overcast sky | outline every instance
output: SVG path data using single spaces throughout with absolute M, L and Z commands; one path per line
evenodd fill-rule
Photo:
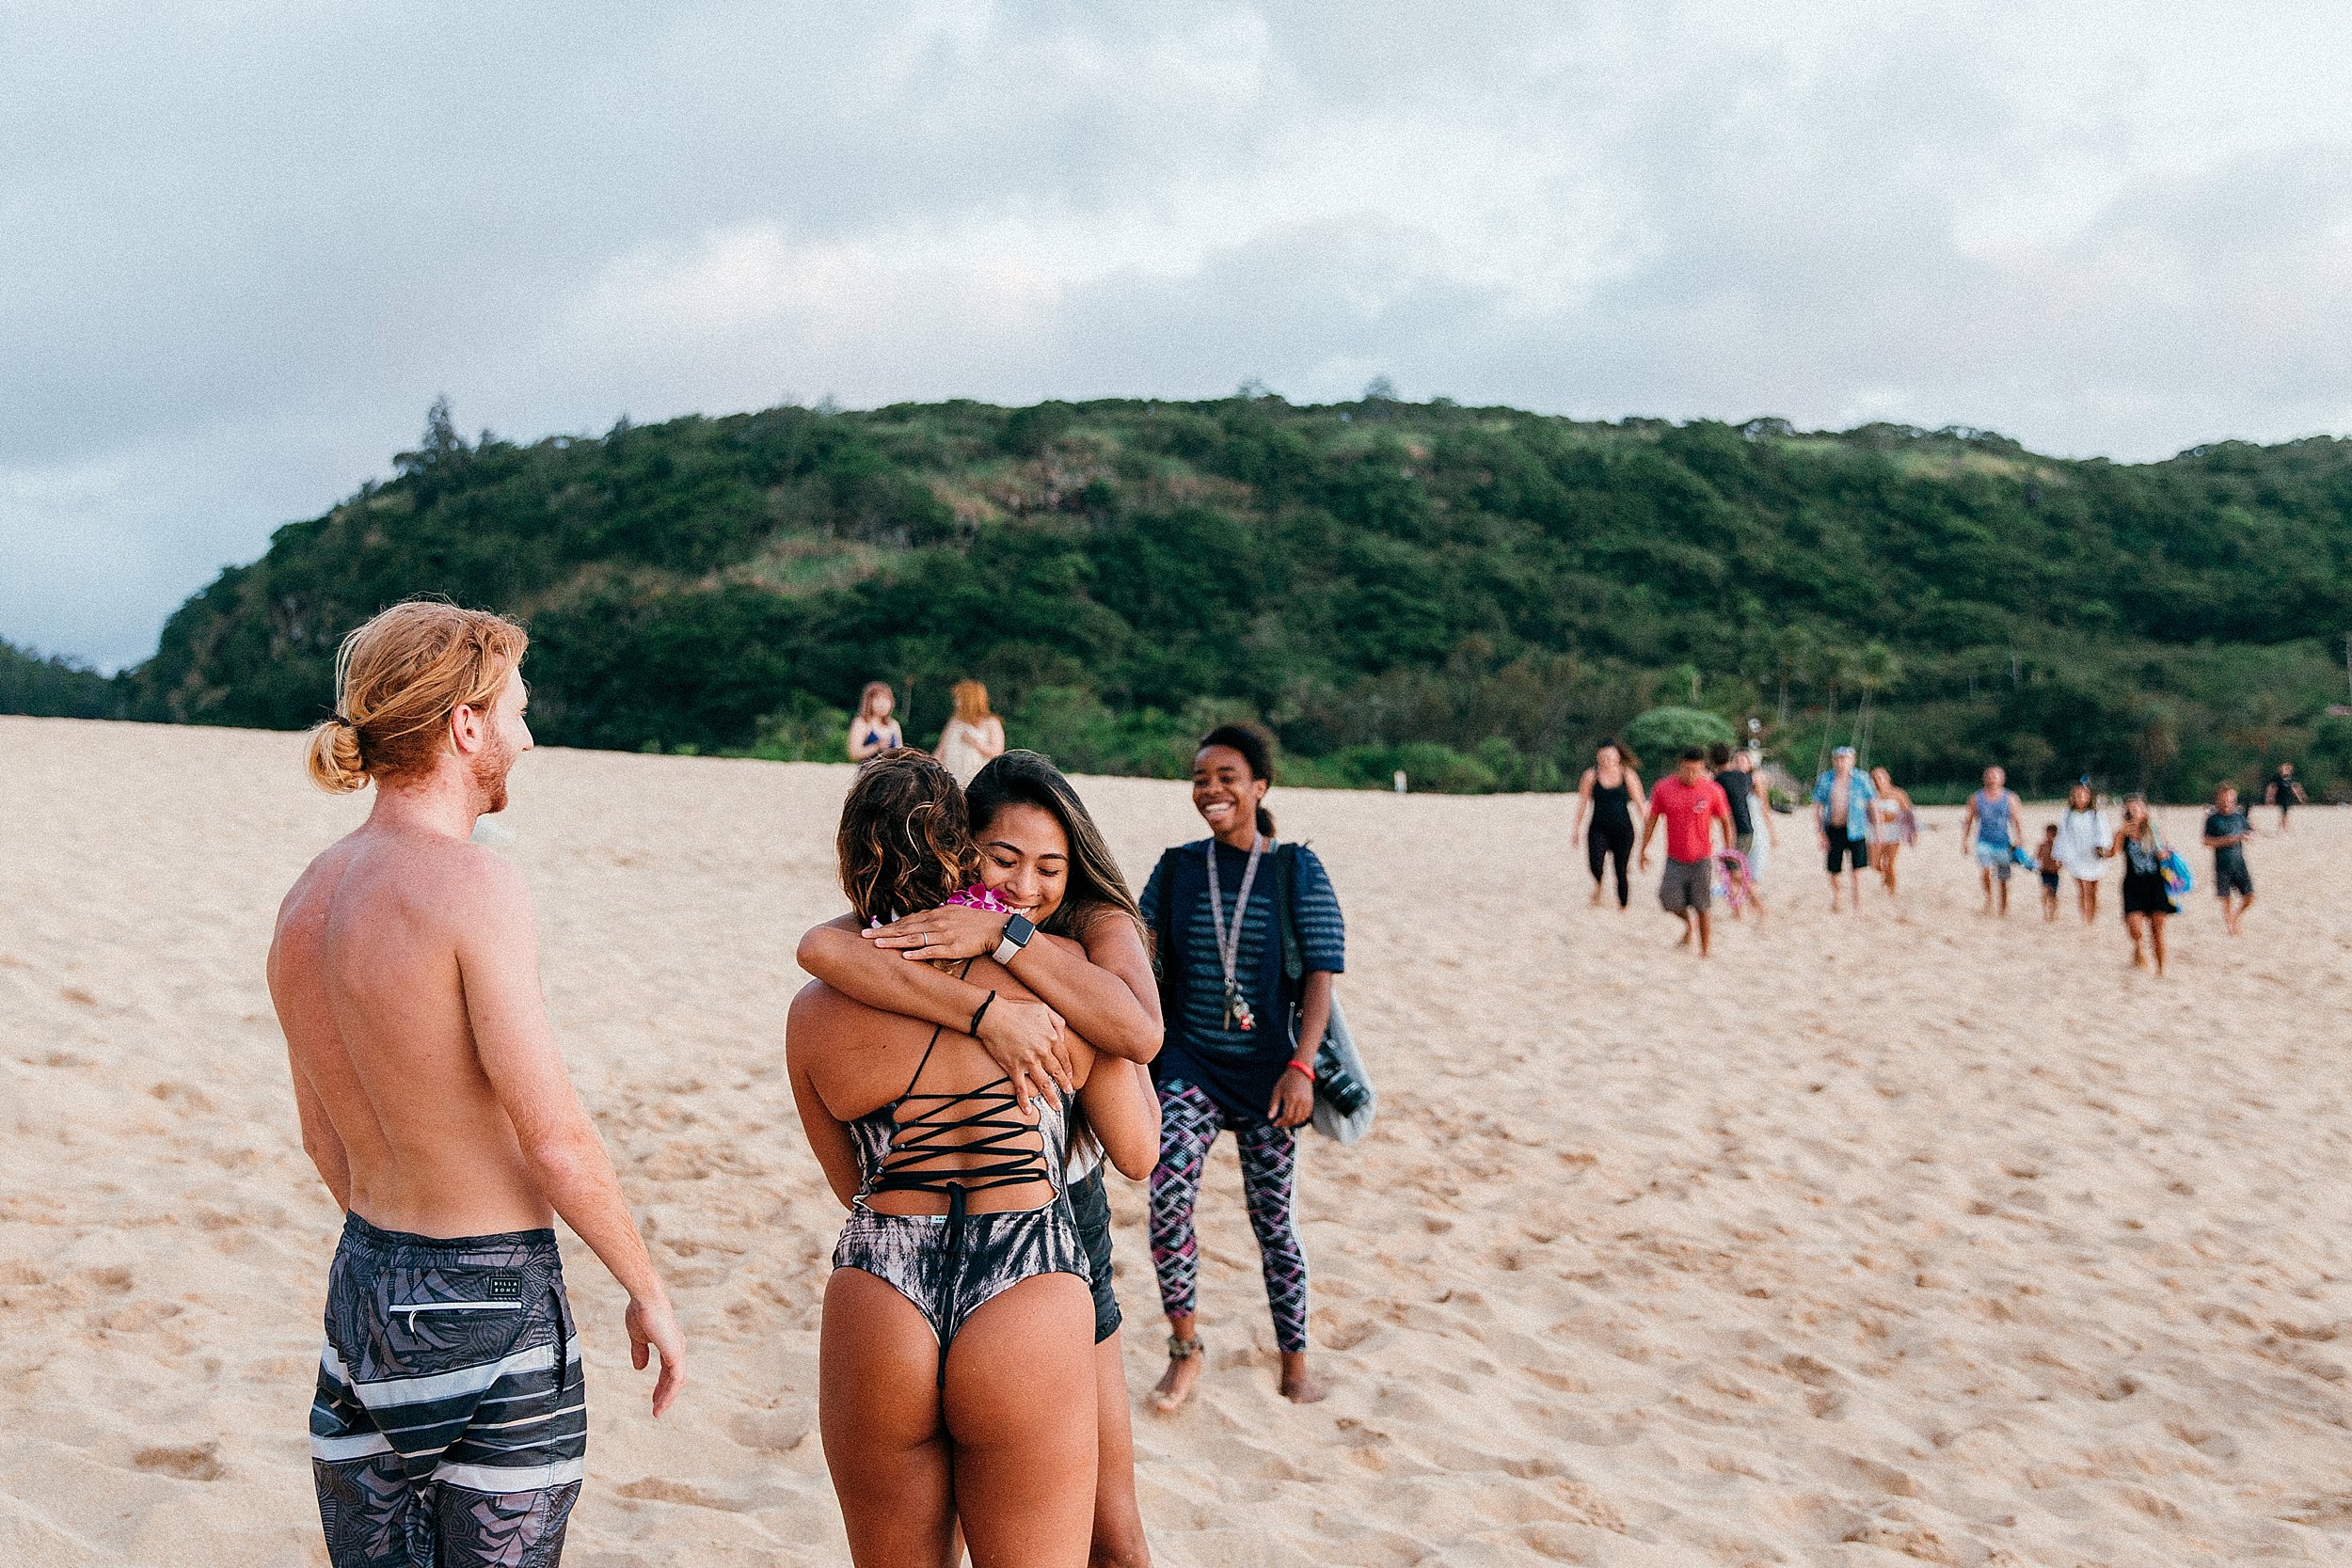
M 287 520 L 318 515 L 414 442 L 429 401 L 446 391 L 462 425 L 518 438 L 831 395 L 851 407 L 902 400 L 1220 396 L 1253 376 L 1297 402 L 1350 397 L 1381 372 L 1401 391 L 1564 413 L 1990 426 L 2048 451 L 2146 460 L 2204 440 L 2352 431 L 2352 8 L 2284 5 L 1536 3 L 1168 5 L 398 4 L 220 0 L 194 7 L 0 0 L 0 637 L 112 666 L 144 657 L 169 610 Z

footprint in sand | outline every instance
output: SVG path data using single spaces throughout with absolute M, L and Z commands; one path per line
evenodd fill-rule
M 200 1444 L 153 1447 L 140 1450 L 133 1456 L 132 1465 L 136 1470 L 197 1481 L 213 1481 L 221 1478 L 227 1469 L 219 1458 L 217 1441 L 207 1441 Z

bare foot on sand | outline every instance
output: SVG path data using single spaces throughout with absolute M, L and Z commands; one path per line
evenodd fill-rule
M 1327 1395 L 1308 1372 L 1306 1353 L 1284 1353 L 1281 1357 L 1280 1391 L 1285 1398 L 1295 1403 L 1307 1404 L 1321 1402 Z
M 1171 1414 L 1182 1408 L 1188 1399 L 1202 1370 L 1201 1343 L 1197 1337 L 1171 1337 L 1171 1343 L 1185 1343 L 1192 1347 L 1189 1353 L 1181 1356 L 1172 1354 L 1166 1371 L 1152 1389 L 1153 1410 L 1162 1415 Z

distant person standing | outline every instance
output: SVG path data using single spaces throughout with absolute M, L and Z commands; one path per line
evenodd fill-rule
M 1884 891 L 1890 897 L 1898 892 L 1897 868 L 1899 851 L 1915 839 L 1915 816 L 1909 794 L 1893 784 L 1888 770 L 1881 765 L 1868 770 L 1874 792 L 1870 807 L 1872 863 L 1881 875 Z
M 2307 802 L 2308 797 L 2296 776 L 2293 762 L 2280 762 L 2265 785 L 2265 803 L 2275 805 L 2279 813 L 2278 832 L 2283 833 L 2289 830 L 2289 816 L 2294 806 Z
M 847 740 L 848 754 L 850 761 L 863 763 L 882 752 L 903 746 L 902 730 L 893 716 L 896 699 L 890 685 L 882 681 L 871 681 L 863 689 L 858 712 L 850 724 Z
M 2125 798 L 2122 822 L 2111 845 L 2101 852 L 2108 858 L 2121 857 L 2125 861 L 2122 893 L 2125 922 L 2133 943 L 2132 967 L 2148 968 L 2148 956 L 2143 947 L 2152 949 L 2155 973 L 2161 977 L 2166 960 L 2164 920 L 2179 911 L 2171 900 L 2164 874 L 2165 863 L 2169 853 L 2144 798 L 2136 793 Z
M 2214 807 L 2204 821 L 2202 844 L 2213 851 L 2215 882 L 2229 935 L 2240 935 L 2243 916 L 2254 900 L 2254 889 L 2242 846 L 2253 831 L 2234 785 L 2224 782 L 2216 792 Z
M 1708 749 L 1708 765 L 1715 783 L 1723 789 L 1730 805 L 1733 843 L 1740 858 L 1727 868 L 1726 885 L 1733 895 L 1729 900 L 1733 919 L 1740 919 L 1744 906 L 1753 904 L 1760 923 L 1767 911 L 1757 883 L 1761 863 L 1756 848 L 1759 828 L 1769 835 L 1771 829 L 1767 808 L 1756 793 L 1751 755 L 1718 742 Z
M 1584 771 L 1579 784 L 1580 806 L 1570 838 L 1584 835 L 1590 873 L 1596 884 L 1590 902 L 1597 908 L 1605 895 L 1604 870 L 1613 858 L 1616 896 L 1621 911 L 1629 903 L 1629 868 L 1636 838 L 1635 816 L 1643 811 L 1643 786 L 1636 759 L 1613 737 L 1598 743 L 1595 765 Z M 1589 832 L 1584 829 L 1587 813 L 1592 817 Z
M 1970 797 L 1963 818 L 1962 838 L 1963 853 L 1972 853 L 1979 868 L 1985 899 L 1984 913 L 1995 913 L 1995 888 L 1997 884 L 1997 913 L 2005 918 L 2009 904 L 2009 886 L 2015 863 L 2015 849 L 2024 837 L 2022 804 L 2016 795 L 2006 787 L 2004 768 L 1995 766 L 1985 768 L 1982 787 Z
M 1708 956 L 1711 938 L 1710 920 L 1716 823 L 1720 823 L 1726 848 L 1731 847 L 1734 832 L 1732 813 L 1725 792 L 1707 772 L 1707 754 L 1695 747 L 1682 752 L 1676 773 L 1654 787 L 1640 848 L 1640 868 L 1645 871 L 1649 863 L 1649 845 L 1662 817 L 1667 825 L 1667 864 L 1659 893 L 1661 907 L 1681 920 L 1685 930 L 1678 945 L 1690 945 L 1694 931 L 1700 957 Z
M 1832 768 L 1819 775 L 1813 793 L 1817 836 L 1825 855 L 1835 913 L 1842 907 L 1838 878 L 1843 871 L 1855 915 L 1860 915 L 1859 873 L 1869 865 L 1869 820 L 1875 791 L 1870 780 L 1855 771 L 1856 752 L 1852 746 L 1839 746 L 1832 753 Z
M 990 711 L 987 689 L 977 680 L 964 679 L 952 688 L 956 712 L 943 731 L 934 756 L 963 785 L 968 786 L 980 768 L 1006 750 L 1006 736 L 1001 720 Z
M 1756 832 L 1745 847 L 1749 862 L 1748 869 L 1751 880 L 1759 884 L 1764 878 L 1772 854 L 1777 848 L 1777 832 L 1770 792 L 1770 782 L 1757 778 L 1762 757 L 1760 747 L 1753 746 L 1733 752 L 1732 768 L 1750 781 L 1750 818 Z
M 2097 807 L 2094 791 L 2087 779 L 2073 785 L 2059 823 L 2056 849 L 2058 860 L 2074 879 L 2082 922 L 2089 927 L 2097 918 L 2100 889 L 2106 868 L 2102 858 L 2113 837 L 2113 827 L 2106 814 Z

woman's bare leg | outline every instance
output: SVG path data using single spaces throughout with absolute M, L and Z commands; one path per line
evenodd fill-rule
M 1075 1275 L 1055 1273 L 1025 1278 L 985 1303 L 966 1320 L 949 1351 L 945 1404 L 947 1430 L 953 1441 L 954 1500 L 976 1568 L 1084 1568 L 1093 1529 L 1099 1440 L 1091 1289 Z
M 2145 968 L 2147 962 L 2144 951 L 2145 933 L 2149 921 L 2147 916 L 2137 912 L 2126 915 L 2126 926 L 2132 942 L 2133 954 L 2131 962 L 2133 967 Z
M 1089 1568 L 1149 1568 L 1151 1558 L 1136 1493 L 1132 1417 L 1124 1373 L 1121 1337 L 1117 1333 L 1094 1346 L 1098 1452 L 1097 1480 Z
M 2166 959 L 2165 932 L 2166 917 L 2160 913 L 2149 916 L 2154 972 L 2160 976 L 2164 972 Z
M 937 1347 L 925 1316 L 894 1287 L 858 1269 L 835 1270 L 826 1286 L 819 1355 L 819 1430 L 854 1564 L 892 1568 L 930 1564 L 950 1568 L 958 1561 L 950 1449 L 937 1388 Z

